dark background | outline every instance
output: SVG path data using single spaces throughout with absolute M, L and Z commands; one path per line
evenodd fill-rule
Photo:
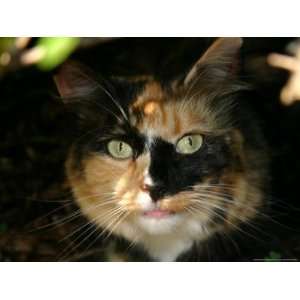
M 68 133 L 68 120 L 55 88 L 52 77 L 54 72 L 42 72 L 33 67 L 8 73 L 0 79 L 0 248 L 0 261 L 56 261 L 63 250 L 77 245 L 76 236 L 64 238 L 86 221 L 82 216 L 69 221 L 60 221 L 76 209 L 71 201 L 71 195 L 65 182 L 63 166 L 68 146 L 73 138 Z M 300 150 L 300 102 L 287 107 L 281 105 L 279 99 L 280 90 L 288 78 L 288 73 L 267 67 L 265 56 L 271 52 L 285 53 L 286 47 L 294 38 L 245 38 L 241 54 L 241 76 L 243 80 L 253 85 L 251 105 L 260 118 L 265 136 L 269 145 L 272 162 L 272 188 L 269 197 L 274 204 L 274 219 L 282 225 L 274 226 L 273 237 L 263 253 L 258 258 L 265 258 L 271 252 L 276 252 L 283 258 L 300 259 L 300 241 L 298 177 L 300 170 L 300 161 L 298 157 Z M 128 76 L 154 73 L 159 78 L 171 78 L 186 70 L 212 42 L 214 38 L 122 38 L 106 43 L 78 50 L 71 57 L 84 63 L 105 77 L 111 75 Z M 89 260 L 93 255 L 101 253 L 101 247 L 94 246 L 86 250 L 87 242 L 68 254 L 68 260 Z M 252 260 L 254 256 L 247 254 L 239 260 Z

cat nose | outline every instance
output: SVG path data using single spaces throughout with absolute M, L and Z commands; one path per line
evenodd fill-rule
M 150 191 L 153 186 L 153 182 L 151 178 L 148 173 L 145 173 L 143 179 L 143 180 L 140 187 L 142 191 L 146 192 L 150 192 Z
M 143 182 L 141 186 L 141 190 L 145 192 L 150 192 L 150 190 L 152 186 L 144 182 Z
M 156 202 L 163 198 L 165 192 L 162 186 L 160 185 L 154 184 L 150 184 L 146 182 L 143 182 L 140 186 L 141 190 L 149 194 L 153 202 Z
M 141 183 L 140 188 L 142 191 L 148 193 L 151 198 L 153 202 L 157 202 L 162 199 L 165 194 L 165 190 L 162 183 L 160 182 L 153 182 L 153 181 L 149 175 L 146 175 Z
M 157 202 L 161 200 L 164 196 L 165 195 L 165 191 L 163 187 L 156 185 L 157 186 L 152 186 L 149 192 L 151 198 L 153 202 Z

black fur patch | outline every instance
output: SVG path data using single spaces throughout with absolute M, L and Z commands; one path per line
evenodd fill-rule
M 151 149 L 151 162 L 149 172 L 154 183 L 153 187 L 150 191 L 150 195 L 155 202 L 165 196 L 170 196 L 186 190 L 191 190 L 194 185 L 201 182 L 206 178 L 213 175 L 217 176 L 230 162 L 230 153 L 228 148 L 222 138 L 205 137 L 203 146 L 196 152 L 190 155 L 177 153 L 174 145 L 159 138 L 156 138 Z
M 142 152 L 141 143 L 142 139 L 130 125 L 122 113 L 120 107 L 128 118 L 128 111 L 129 103 L 143 90 L 145 82 L 128 83 L 122 80 L 112 80 L 112 82 L 100 82 L 107 92 L 99 88 L 79 98 L 69 99 L 67 106 L 66 104 L 67 111 L 71 113 L 75 116 L 74 124 L 76 135 L 73 150 L 74 160 L 74 169 L 80 170 L 82 160 L 92 153 L 97 152 L 107 155 L 106 145 L 109 140 L 115 138 L 122 138 L 133 143 L 133 147 L 137 149 L 136 155 Z

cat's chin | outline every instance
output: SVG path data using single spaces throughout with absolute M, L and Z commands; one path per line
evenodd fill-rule
M 180 213 L 174 213 L 163 211 L 146 211 L 148 212 L 141 213 L 136 219 L 137 224 L 141 229 L 149 234 L 158 235 L 163 234 L 167 234 L 173 232 L 176 227 L 184 220 L 184 216 Z

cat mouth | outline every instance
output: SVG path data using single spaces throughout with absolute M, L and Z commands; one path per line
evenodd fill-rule
M 148 218 L 161 219 L 166 218 L 174 214 L 175 213 L 169 210 L 155 209 L 152 210 L 150 210 L 143 212 L 143 216 L 147 217 Z

